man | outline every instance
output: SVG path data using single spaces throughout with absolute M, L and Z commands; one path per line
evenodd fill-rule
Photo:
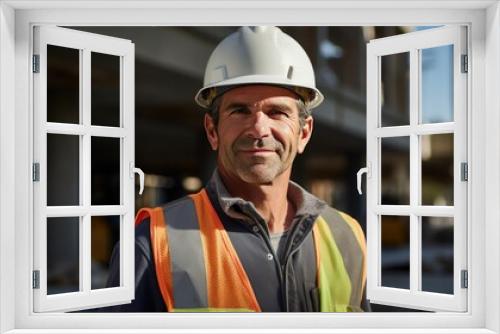
M 363 233 L 356 221 L 347 215 L 331 208 L 290 180 L 292 166 L 295 156 L 303 152 L 312 134 L 313 120 L 309 111 L 324 99 L 315 86 L 313 68 L 305 52 L 295 40 L 274 27 L 244 27 L 229 36 L 218 45 L 209 59 L 205 75 L 204 85 L 195 98 L 201 106 L 208 109 L 203 122 L 211 148 L 217 153 L 217 168 L 208 184 L 200 193 L 180 199 L 161 208 L 140 210 L 136 219 L 136 285 L 135 300 L 130 304 L 118 306 L 113 310 L 150 312 L 161 311 L 195 312 L 214 311 L 238 312 L 251 311 L 314 311 L 341 312 L 366 310 L 367 304 L 364 297 L 365 277 L 365 243 Z M 119 280 L 118 265 L 112 265 L 111 287 Z M 116 255 L 113 262 L 120 262 Z

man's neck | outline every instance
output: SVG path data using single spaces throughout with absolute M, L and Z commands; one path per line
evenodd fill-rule
M 247 183 L 235 177 L 228 174 L 219 169 L 219 175 L 227 190 L 232 196 L 239 197 L 245 200 L 253 203 L 259 214 L 263 217 L 267 224 L 270 233 L 279 233 L 285 231 L 291 223 L 295 214 L 296 209 L 287 197 L 288 188 L 290 175 L 290 171 L 286 171 L 280 175 L 270 184 L 255 184 Z

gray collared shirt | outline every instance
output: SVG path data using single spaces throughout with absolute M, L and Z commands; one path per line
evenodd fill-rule
M 238 197 L 231 196 L 227 190 L 219 175 L 218 170 L 215 170 L 206 188 L 212 189 L 222 210 L 230 217 L 247 221 L 250 219 L 264 224 L 267 231 L 267 224 L 255 207 L 253 203 Z M 326 203 L 308 192 L 293 181 L 289 181 L 289 185 L 287 191 L 287 197 L 296 209 L 295 216 L 291 226 L 300 218 L 306 216 L 318 216 L 326 205 Z
M 255 207 L 251 201 L 247 201 L 239 197 L 231 196 L 224 184 L 217 169 L 215 169 L 207 187 L 212 188 L 220 206 L 226 215 L 232 218 L 249 222 L 258 222 L 267 233 L 272 247 L 279 260 L 283 260 L 289 231 L 297 221 L 298 221 L 306 215 L 317 217 L 326 204 L 326 203 L 312 195 L 293 181 L 289 181 L 289 185 L 287 191 L 287 197 L 296 209 L 295 216 L 287 230 L 281 233 L 270 233 L 267 224 Z

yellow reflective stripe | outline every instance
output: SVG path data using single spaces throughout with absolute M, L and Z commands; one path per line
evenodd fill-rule
M 256 312 L 253 310 L 242 308 L 213 308 L 207 307 L 209 308 L 177 308 L 172 311 L 172 312 L 176 312 L 180 313 L 185 312 L 185 313 L 202 312 Z
M 319 215 L 314 226 L 315 234 L 315 240 L 319 254 L 318 283 L 320 298 L 320 312 L 349 312 L 349 303 L 351 295 L 351 283 L 341 254 L 336 244 L 329 227 L 325 220 Z
M 366 242 L 364 234 L 362 229 L 355 219 L 350 216 L 349 215 L 339 211 L 339 213 L 341 216 L 348 224 L 351 228 L 358 242 L 363 253 L 363 257 L 364 261 L 363 262 L 362 275 L 363 289 L 364 289 L 366 282 Z

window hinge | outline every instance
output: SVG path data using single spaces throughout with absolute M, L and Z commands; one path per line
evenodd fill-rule
M 32 280 L 32 285 L 33 289 L 39 289 L 40 287 L 40 272 L 39 270 L 35 270 L 33 271 Z
M 37 54 L 33 55 L 32 63 L 33 69 L 33 73 L 39 73 L 40 71 L 40 55 L 35 55 Z
M 33 163 L 32 174 L 33 181 L 36 182 L 40 181 L 40 164 L 38 163 Z
M 468 73 L 468 55 L 465 55 L 465 54 L 461 56 L 462 64 L 461 72 L 464 73 Z
M 461 273 L 461 288 L 466 289 L 468 288 L 468 271 L 466 270 L 462 270 Z
M 468 181 L 468 163 L 464 162 L 462 162 L 461 165 L 461 181 Z

